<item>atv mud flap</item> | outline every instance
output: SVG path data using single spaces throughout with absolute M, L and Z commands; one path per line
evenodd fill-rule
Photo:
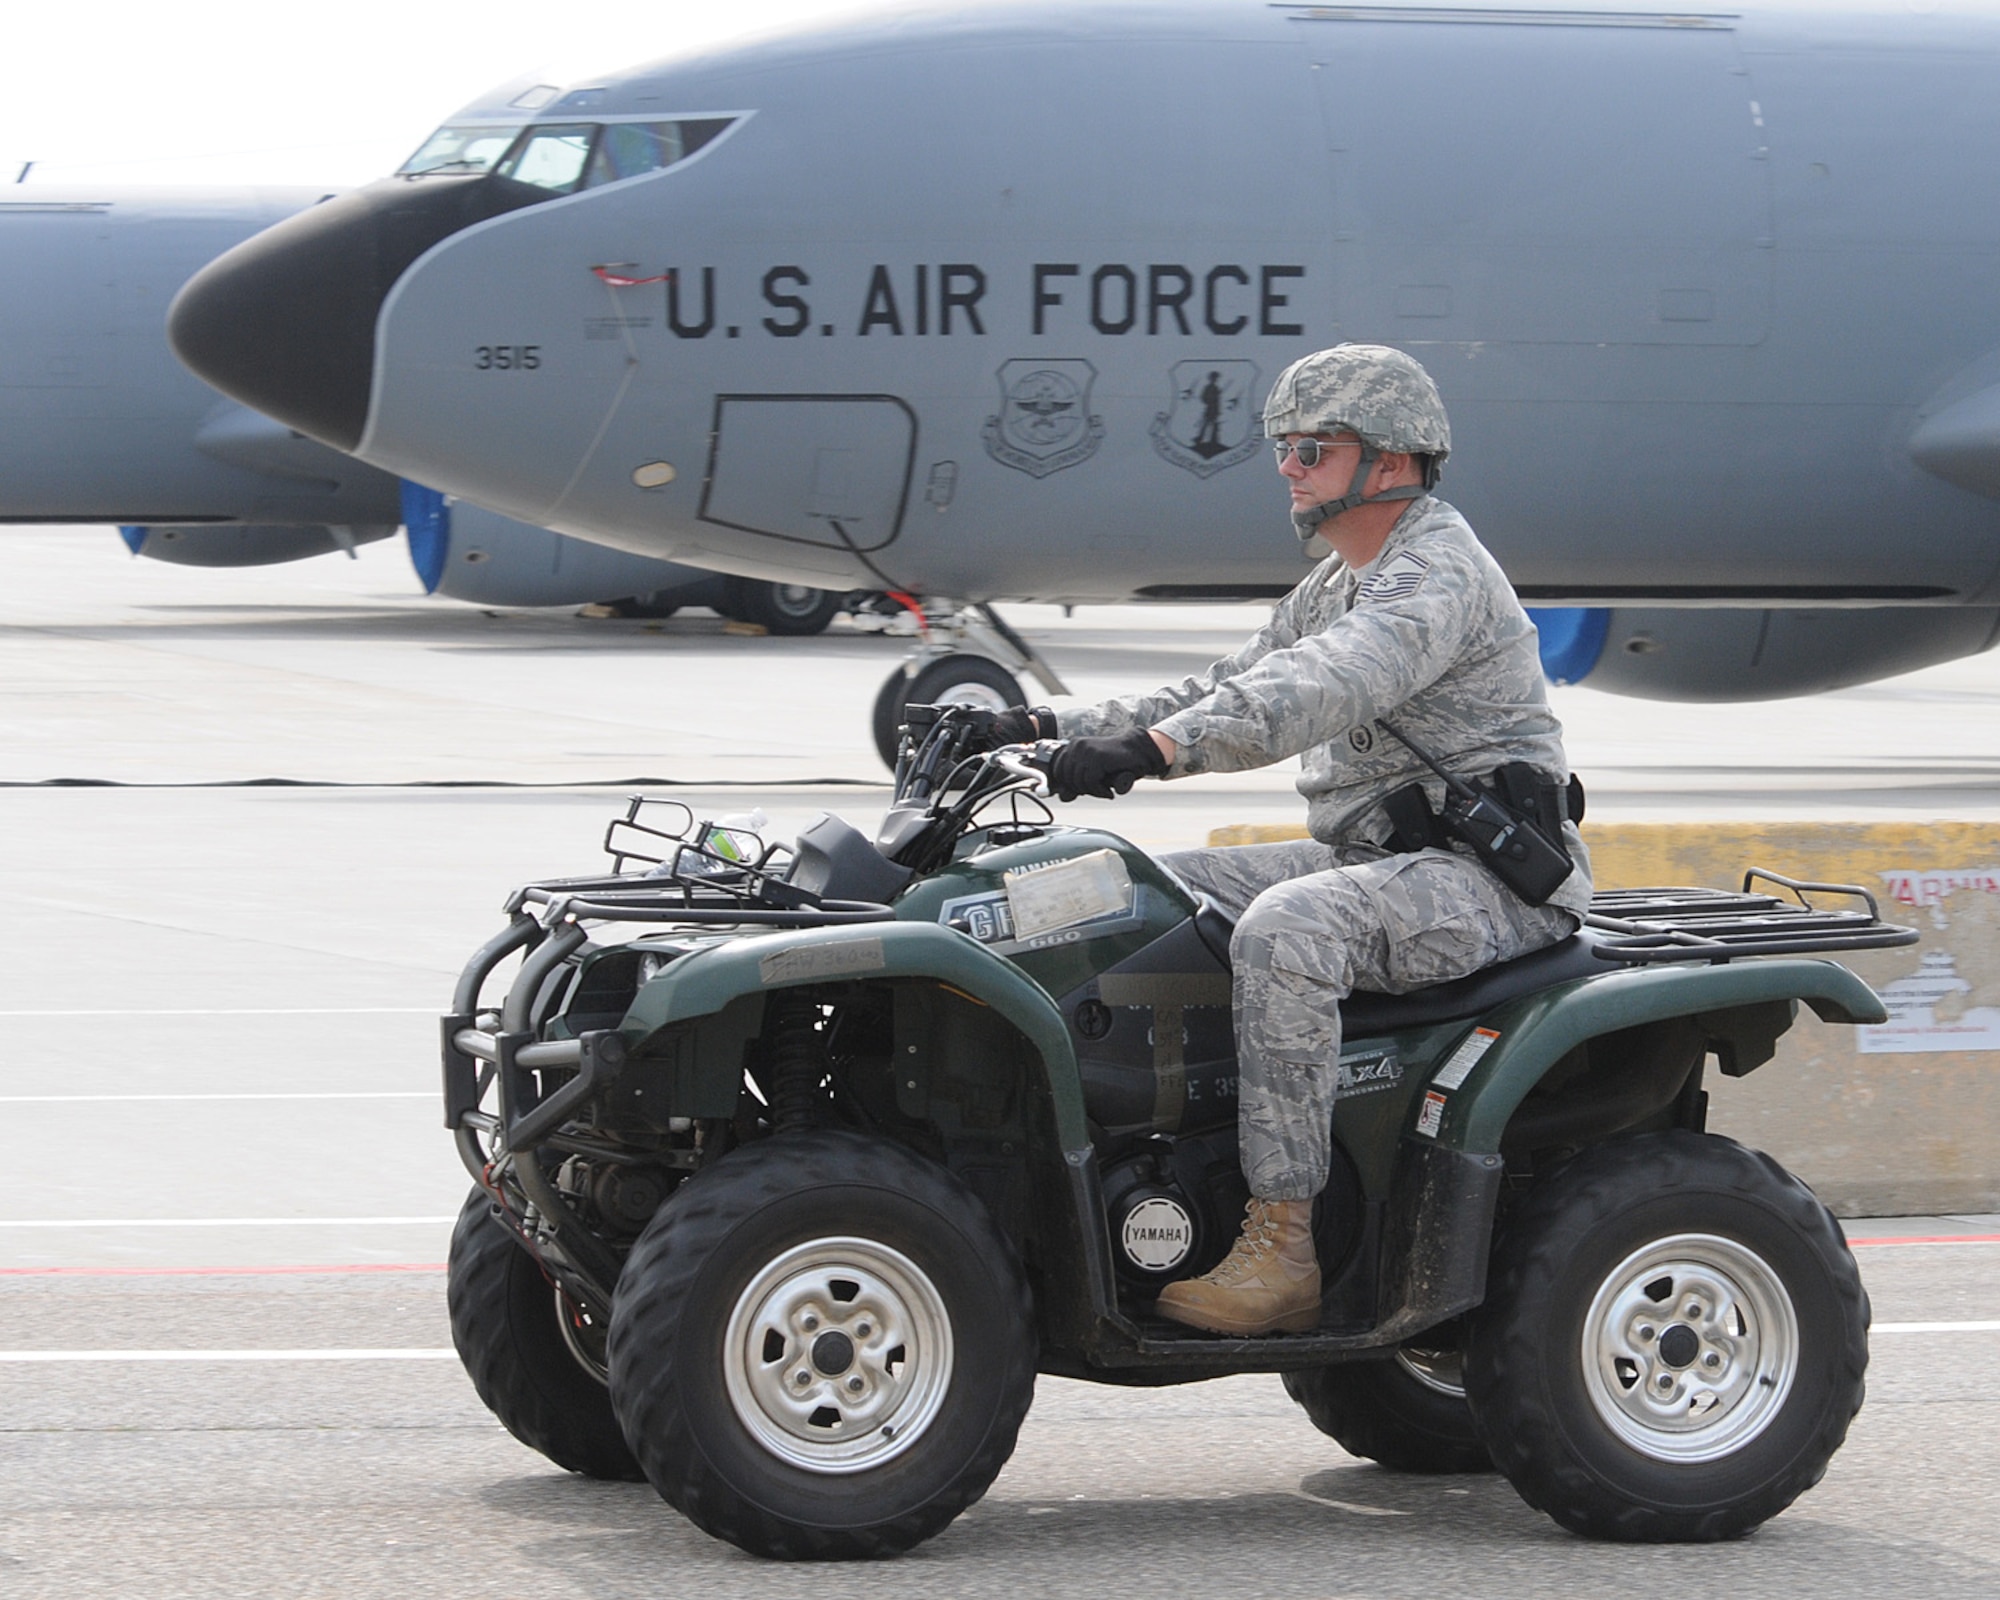
M 1393 1184 L 1380 1281 L 1382 1288 L 1378 1322 L 1368 1337 L 1379 1345 L 1395 1345 L 1480 1303 L 1484 1297 L 1494 1221 L 1504 1170 L 1500 1155 L 1458 1151 L 1408 1141 Z

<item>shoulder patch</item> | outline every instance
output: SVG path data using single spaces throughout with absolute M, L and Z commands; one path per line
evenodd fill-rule
M 1361 585 L 1357 593 L 1357 601 L 1392 601 L 1405 598 L 1417 591 L 1428 574 L 1431 563 L 1413 552 L 1405 551 L 1379 568 Z

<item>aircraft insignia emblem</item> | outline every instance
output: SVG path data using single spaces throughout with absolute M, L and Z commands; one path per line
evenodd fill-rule
M 1259 444 L 1258 410 L 1252 401 L 1259 373 L 1255 363 L 1245 360 L 1187 360 L 1176 363 L 1171 370 L 1171 408 L 1157 414 L 1149 430 L 1157 452 L 1168 461 L 1204 479 L 1255 455 Z
M 1080 359 L 1016 359 L 1005 362 L 997 374 L 1001 392 L 1001 412 L 988 418 L 982 433 L 987 451 L 997 462 L 1040 478 L 1082 462 L 1097 452 L 1104 434 L 1103 418 L 1090 412 L 1090 393 L 1096 373 L 1091 363 Z

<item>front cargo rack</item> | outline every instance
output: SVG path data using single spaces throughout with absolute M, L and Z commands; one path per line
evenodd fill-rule
M 632 875 L 551 880 L 528 885 L 517 891 L 507 909 L 541 905 L 550 924 L 561 920 L 798 928 L 891 920 L 895 913 L 887 904 L 821 898 L 791 886 L 775 875 L 751 869 L 742 872 L 691 879 L 683 876 L 639 877 Z
M 1741 891 L 1680 887 L 1599 891 L 1584 924 L 1600 936 L 1594 943 L 1594 955 L 1620 964 L 1678 961 L 1725 962 L 1741 956 L 1809 954 L 1906 946 L 1918 941 L 1917 929 L 1883 922 L 1875 896 L 1862 886 L 1799 881 L 1760 868 L 1746 870 Z M 1834 909 L 1813 903 L 1812 894 L 1860 901 L 1867 909 Z M 1758 891 L 1753 886 L 1760 881 L 1788 892 L 1790 899 Z
M 886 903 L 823 897 L 788 880 L 794 850 L 783 844 L 766 845 L 754 831 L 733 825 L 698 822 L 690 808 L 676 800 L 633 794 L 624 813 L 608 824 L 603 843 L 614 864 L 613 873 L 536 881 L 516 891 L 507 908 L 510 913 L 539 906 L 546 921 L 615 921 L 717 926 L 810 927 L 889 920 L 895 915 Z M 649 808 L 678 813 L 676 825 L 656 826 Z

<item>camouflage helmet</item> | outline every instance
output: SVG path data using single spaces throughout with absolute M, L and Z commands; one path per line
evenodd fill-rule
M 1294 362 L 1277 377 L 1264 406 L 1266 437 L 1351 431 L 1377 450 L 1431 457 L 1432 476 L 1451 449 L 1449 421 L 1434 382 L 1419 362 L 1400 350 L 1387 346 L 1346 343 L 1312 353 Z

